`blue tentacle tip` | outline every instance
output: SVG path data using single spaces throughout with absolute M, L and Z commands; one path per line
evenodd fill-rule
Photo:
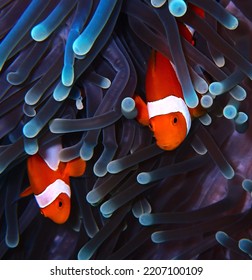
M 152 224 L 152 215 L 150 214 L 142 214 L 139 218 L 139 220 L 140 224 L 144 226 L 148 226 Z
M 48 37 L 48 32 L 44 25 L 43 24 L 39 24 L 34 27 L 33 28 L 31 31 L 31 36 L 35 41 L 40 42 L 44 40 Z
M 151 2 L 152 6 L 158 8 L 164 5 L 166 1 L 167 0 L 151 0 Z
M 252 258 L 252 241 L 248 239 L 244 239 L 246 238 L 239 240 L 239 241 L 238 245 L 241 250 L 246 253 Z
M 123 115 L 128 119 L 134 119 L 137 115 L 138 114 L 137 110 L 135 106 L 135 102 L 133 98 L 129 97 L 127 97 L 123 99 L 121 103 L 121 110 Z
M 23 133 L 27 138 L 31 138 L 35 137 L 39 133 L 39 129 L 37 125 L 33 119 L 32 120 L 28 122 L 28 123 L 24 125 L 23 129 Z
M 185 1 L 181 0 L 168 0 L 169 4 L 168 3 L 169 10 L 172 15 L 176 17 L 180 17 L 184 15 L 186 13 L 187 9 L 187 3 L 186 5 Z
M 74 69 L 72 65 L 65 65 L 62 70 L 62 75 L 61 80 L 62 78 L 62 84 L 65 86 L 71 86 L 73 84 L 74 80 Z
M 210 84 L 209 87 L 209 92 L 214 95 L 218 95 L 222 93 L 223 93 L 223 89 L 224 89 L 222 84 L 219 82 L 214 82 Z
M 60 81 L 54 90 L 53 94 L 53 98 L 57 101 L 59 101 L 59 102 L 64 100 L 68 97 L 71 90 L 71 87 L 68 87 L 64 86 Z
M 140 184 L 147 184 L 151 182 L 151 177 L 149 173 L 147 172 L 141 172 L 143 173 L 139 173 L 137 177 L 137 182 Z

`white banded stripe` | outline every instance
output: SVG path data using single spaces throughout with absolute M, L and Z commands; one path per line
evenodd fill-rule
M 70 188 L 63 180 L 59 179 L 57 179 L 54 183 L 50 184 L 43 192 L 37 195 L 34 195 L 37 202 L 40 208 L 44 208 L 53 202 L 59 195 L 59 194 L 64 193 L 70 198 L 71 196 L 71 192 Z

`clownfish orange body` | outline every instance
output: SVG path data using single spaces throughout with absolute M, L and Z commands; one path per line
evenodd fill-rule
M 189 110 L 184 101 L 180 84 L 172 65 L 168 59 L 164 57 L 161 53 L 153 51 L 150 59 L 146 76 L 146 97 L 147 105 L 139 96 L 135 96 L 136 107 L 138 112 L 137 119 L 142 125 L 148 125 L 153 132 L 157 144 L 161 149 L 168 150 L 172 150 L 179 146 L 182 143 L 190 129 L 191 123 L 191 118 Z
M 183 92 L 174 67 L 168 58 L 156 51 L 152 51 L 149 61 L 146 76 L 146 99 L 147 105 L 137 94 L 134 98 L 138 114 L 136 119 L 143 125 L 148 125 L 153 132 L 157 145 L 162 149 L 171 151 L 177 148 L 184 140 L 189 132 L 191 125 L 191 118 L 198 117 L 205 113 L 200 105 L 192 109 L 187 107 L 183 97 Z M 186 26 L 179 24 L 180 33 L 189 41 L 193 44 L 192 36 Z
M 59 153 L 62 148 L 61 145 L 56 145 L 46 150 L 42 155 L 38 153 L 29 157 L 27 161 L 28 175 L 30 183 L 30 186 L 22 192 L 20 196 L 23 197 L 33 194 L 39 206 L 42 215 L 49 218 L 56 223 L 61 224 L 66 222 L 70 214 L 71 204 L 71 200 L 70 177 L 79 177 L 85 172 L 86 164 L 81 158 L 74 159 L 68 162 L 63 162 L 59 161 Z

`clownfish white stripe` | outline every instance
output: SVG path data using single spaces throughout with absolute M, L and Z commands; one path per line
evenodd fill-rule
M 64 193 L 70 198 L 71 196 L 71 192 L 70 188 L 63 180 L 59 179 L 57 179 L 54 183 L 50 184 L 43 192 L 37 195 L 34 195 L 37 202 L 40 208 L 43 208 L 51 204 L 59 195 L 59 194 Z
M 40 149 L 40 154 L 42 158 L 43 158 L 45 162 L 48 166 L 49 168 L 55 171 L 57 170 L 59 165 L 60 161 L 59 155 L 62 149 L 62 145 L 61 144 L 58 144 L 43 148 L 42 146 Z
M 188 135 L 191 125 L 191 117 L 188 108 L 183 99 L 175 96 L 170 95 L 170 96 L 164 98 L 156 101 L 148 102 L 147 105 L 149 117 L 150 118 L 157 116 L 164 115 L 171 113 L 179 112 L 182 113 L 185 119 L 187 127 L 187 133 Z

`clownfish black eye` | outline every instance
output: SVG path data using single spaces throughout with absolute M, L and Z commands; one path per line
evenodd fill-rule
M 173 120 L 173 122 L 175 125 L 178 121 L 177 117 L 176 116 Z
M 60 209 L 63 205 L 63 204 L 60 200 L 58 205 Z

